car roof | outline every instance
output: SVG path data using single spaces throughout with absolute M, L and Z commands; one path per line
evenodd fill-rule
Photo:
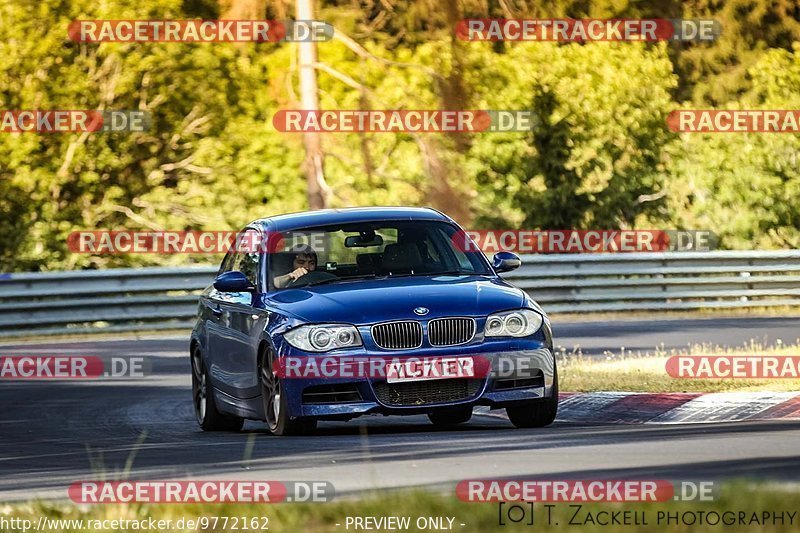
M 452 222 L 450 218 L 438 211 L 430 208 L 408 207 L 361 207 L 356 208 L 330 209 L 292 213 L 263 218 L 252 222 L 249 226 L 260 226 L 262 230 L 273 231 L 288 231 L 334 224 L 381 221 L 416 220 L 426 220 Z

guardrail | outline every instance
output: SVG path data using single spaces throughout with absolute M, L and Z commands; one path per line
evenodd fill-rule
M 623 254 L 523 255 L 523 267 L 504 276 L 512 283 L 528 292 L 550 313 L 587 313 L 613 311 L 652 311 L 787 306 L 800 306 L 800 250 L 785 251 L 636 253 Z M 217 269 L 210 267 L 119 269 L 42 273 L 17 273 L 0 275 L 0 337 L 93 332 L 110 332 L 190 328 L 197 309 L 197 294 L 210 283 Z

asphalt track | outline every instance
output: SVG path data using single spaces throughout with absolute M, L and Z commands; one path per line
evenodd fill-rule
M 715 424 L 626 426 L 559 423 L 540 430 L 516 430 L 504 419 L 476 415 L 469 424 L 454 430 L 435 430 L 424 417 L 365 417 L 346 423 L 323 423 L 314 437 L 276 438 L 269 435 L 261 424 L 248 422 L 242 434 L 203 433 L 197 427 L 192 413 L 186 339 L 167 339 L 66 342 L 0 346 L 0 355 L 52 355 L 145 356 L 152 364 L 152 374 L 144 379 L 84 382 L 0 382 L 0 501 L 34 498 L 65 498 L 68 484 L 80 480 L 121 477 L 332 481 L 339 494 L 378 488 L 423 486 L 450 491 L 460 479 L 517 477 L 556 478 L 613 478 L 642 477 L 684 480 L 747 478 L 800 481 L 800 421 L 770 421 Z M 742 318 L 574 322 L 553 327 L 558 343 L 570 352 L 578 345 L 583 353 L 600 355 L 605 350 L 651 350 L 657 346 L 668 350 L 702 342 L 723 346 L 741 346 L 752 339 L 767 344 L 795 342 L 800 335 L 800 317 L 783 318 Z M 129 474 L 123 474 L 127 461 L 133 463 Z

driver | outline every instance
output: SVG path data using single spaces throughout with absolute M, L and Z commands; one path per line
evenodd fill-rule
M 284 275 L 273 277 L 273 283 L 276 288 L 284 288 L 294 281 L 303 276 L 316 269 L 317 261 L 317 254 L 311 247 L 306 245 L 296 252 L 293 262 L 292 271 Z

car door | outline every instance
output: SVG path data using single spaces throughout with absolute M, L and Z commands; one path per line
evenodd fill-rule
M 213 328 L 209 328 L 209 359 L 212 378 L 219 389 L 228 394 L 238 398 L 248 398 L 257 396 L 259 392 L 256 370 L 257 345 L 259 331 L 257 327 L 261 315 L 253 304 L 258 301 L 263 285 L 260 274 L 264 255 L 256 246 L 251 249 L 242 249 L 234 253 L 230 265 L 230 270 L 243 272 L 256 289 L 248 292 L 224 292 L 214 289 L 209 297 L 213 312 L 217 318 Z M 247 228 L 244 242 L 258 243 L 258 230 Z
M 224 312 L 223 308 L 230 296 L 224 292 L 218 290 L 212 285 L 208 293 L 203 300 L 203 316 L 206 335 L 206 365 L 215 387 L 222 389 L 227 388 L 225 382 L 225 375 L 219 372 L 219 362 L 225 349 L 225 339 L 229 336 L 227 332 L 228 326 L 228 317 Z M 236 251 L 231 248 L 226 255 L 216 276 L 233 270 L 236 259 Z

